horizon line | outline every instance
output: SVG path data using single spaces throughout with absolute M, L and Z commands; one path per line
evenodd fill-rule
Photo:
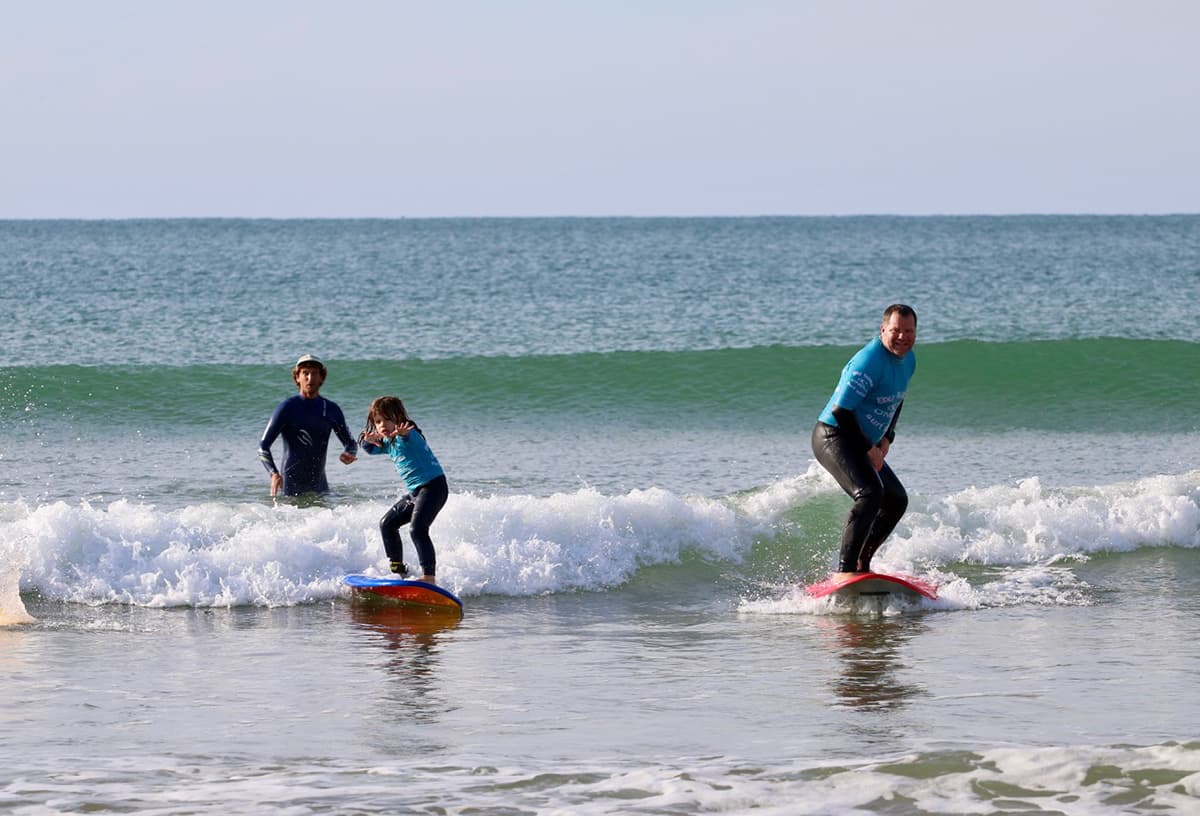
M 1019 211 L 999 213 L 979 212 L 975 213 L 898 213 L 880 212 L 808 214 L 793 213 L 734 214 L 644 215 L 623 214 L 493 215 L 151 215 L 73 216 L 0 216 L 0 222 L 67 221 L 80 222 L 165 221 L 372 221 L 493 220 L 691 220 L 722 219 L 727 220 L 897 218 L 1036 218 L 1069 217 L 1188 217 L 1200 215 L 1200 211 L 1126 212 L 1104 211 Z

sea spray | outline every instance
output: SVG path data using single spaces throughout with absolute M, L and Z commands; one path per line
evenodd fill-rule
M 1173 476 L 1156 476 L 1129 482 L 1085 487 L 1047 488 L 1035 477 L 1021 480 L 1019 484 L 972 488 L 943 497 L 918 500 L 906 516 L 890 549 L 942 563 L 958 561 L 982 564 L 1048 564 L 1064 558 L 1080 558 L 1097 552 L 1125 552 L 1144 547 L 1168 546 L 1200 548 L 1200 470 Z
M 119 499 L 106 505 L 54 503 L 10 508 L 2 535 L 22 549 L 28 564 L 21 585 L 50 597 L 84 603 L 112 603 L 154 607 L 181 606 L 294 605 L 341 595 L 340 578 L 351 571 L 387 571 L 376 524 L 387 505 L 375 502 L 329 507 L 207 503 L 170 511 Z M 443 582 L 461 594 L 535 595 L 554 592 L 609 589 L 626 581 L 645 565 L 677 562 L 688 553 L 721 561 L 738 559 L 751 545 L 753 530 L 727 503 L 711 499 L 681 497 L 657 488 L 610 497 L 590 489 L 546 497 L 453 495 L 433 530 Z
M 546 496 L 454 493 L 433 529 L 442 581 L 462 596 L 495 595 L 526 596 L 564 592 L 613 590 L 632 580 L 643 568 L 697 561 L 727 565 L 748 580 L 775 583 L 819 578 L 835 554 L 841 523 L 850 502 L 815 465 L 803 475 L 721 498 L 686 496 L 659 488 L 609 495 L 590 487 Z M 21 587 L 55 599 L 156 607 L 287 606 L 340 597 L 340 577 L 351 572 L 387 572 L 376 523 L 388 505 L 375 501 L 319 506 L 205 502 L 170 510 L 122 499 L 108 503 L 5 503 L 0 537 L 13 554 L 5 563 L 19 565 Z M 1069 573 L 1054 568 L 1099 554 L 1157 547 L 1200 548 L 1200 470 L 1185 474 L 1088 487 L 1047 489 L 1034 479 L 934 496 L 912 495 L 909 512 L 877 555 L 879 570 L 935 575 L 961 606 L 1012 602 L 1015 597 L 1076 604 L 1082 596 Z M 991 581 L 996 584 L 985 599 L 977 594 Z

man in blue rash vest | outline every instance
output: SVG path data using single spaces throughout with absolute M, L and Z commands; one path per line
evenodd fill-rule
M 348 428 L 342 411 L 336 403 L 318 395 L 328 373 L 323 363 L 313 355 L 303 355 L 297 362 L 291 373 L 300 392 L 280 403 L 269 420 L 259 443 L 259 458 L 270 475 L 272 498 L 282 489 L 283 495 L 292 496 L 310 492 L 325 493 L 329 488 L 325 473 L 327 450 L 330 433 L 336 433 L 345 448 L 339 459 L 347 466 L 356 460 L 358 446 Z M 283 439 L 283 473 L 277 468 L 270 449 L 278 435 Z
M 841 535 L 839 569 L 841 573 L 869 572 L 873 554 L 891 533 L 907 509 L 908 499 L 905 489 L 885 460 L 895 436 L 896 424 L 917 362 L 912 348 L 916 341 L 917 315 L 908 305 L 894 304 L 885 309 L 879 335 L 858 351 L 844 367 L 838 384 L 814 428 L 811 439 L 814 456 L 854 501 Z

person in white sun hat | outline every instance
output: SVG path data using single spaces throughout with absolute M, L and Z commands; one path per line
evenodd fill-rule
M 296 496 L 307 493 L 326 493 L 329 489 L 325 469 L 328 443 L 331 433 L 336 434 L 344 448 L 339 458 L 346 466 L 356 461 L 358 449 L 356 441 L 348 428 L 342 411 L 338 405 L 318 394 L 327 377 L 327 369 L 320 359 L 310 354 L 298 358 L 291 375 L 300 393 L 281 401 L 272 415 L 259 442 L 259 458 L 270 476 L 270 493 L 274 498 L 280 491 L 287 496 Z M 283 438 L 283 467 L 281 473 L 271 453 L 271 447 L 278 436 Z

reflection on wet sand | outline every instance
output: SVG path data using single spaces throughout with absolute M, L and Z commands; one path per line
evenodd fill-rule
M 461 618 L 460 614 L 386 601 L 355 599 L 350 604 L 351 618 L 361 629 L 377 637 L 370 641 L 383 647 L 388 655 L 384 670 L 402 682 L 387 695 L 399 707 L 398 714 L 420 721 L 435 723 L 445 709 L 438 680 L 440 639 L 459 625 Z
M 842 664 L 841 670 L 832 680 L 832 689 L 845 706 L 867 709 L 890 709 L 902 707 L 911 698 L 925 692 L 922 686 L 904 682 L 897 671 L 907 667 L 902 658 L 903 648 L 911 638 L 925 629 L 924 625 L 912 618 L 856 617 L 838 619 L 826 618 L 821 621 L 826 641 L 836 649 Z
M 455 612 L 397 603 L 385 600 L 380 601 L 355 599 L 351 604 L 351 616 L 358 625 L 374 628 L 387 635 L 399 637 L 398 646 L 404 645 L 404 636 L 414 637 L 430 636 L 456 628 L 461 621 L 461 614 Z
M 0 627 L 0 672 L 11 673 L 28 670 L 29 664 L 25 656 L 27 641 L 25 632 L 22 628 L 12 627 L 14 628 Z

